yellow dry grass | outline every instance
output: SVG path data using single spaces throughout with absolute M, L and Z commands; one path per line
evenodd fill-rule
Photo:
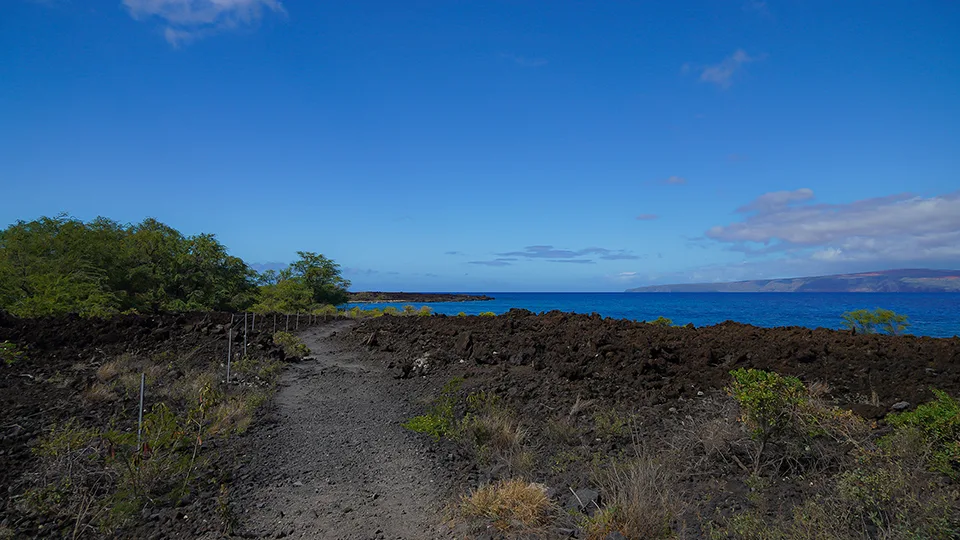
M 213 421 L 208 430 L 208 435 L 228 435 L 231 433 L 242 433 L 248 428 L 252 421 L 253 408 L 246 398 L 238 396 L 229 399 L 217 405 L 213 412 Z
M 101 365 L 97 370 L 97 378 L 102 382 L 107 382 L 117 377 L 124 369 L 124 363 L 118 360 L 112 360 Z
M 102 403 L 116 400 L 118 398 L 117 394 L 113 391 L 113 386 L 99 382 L 97 382 L 90 386 L 83 394 L 84 399 L 92 403 Z
M 510 479 L 482 486 L 463 498 L 461 507 L 465 517 L 488 520 L 501 532 L 512 531 L 518 532 L 527 529 L 532 529 L 547 524 L 554 505 L 546 495 L 546 487 L 540 484 L 528 482 L 521 479 Z
M 620 532 L 628 538 L 643 538 L 647 539 L 664 538 L 670 536 L 670 520 L 677 512 L 678 502 L 673 494 L 674 472 L 660 460 L 639 454 L 635 459 L 620 463 L 612 463 L 609 468 L 597 472 L 596 483 L 606 495 L 606 512 L 598 514 L 599 519 L 592 520 L 585 526 L 587 539 L 599 539 L 614 531 Z

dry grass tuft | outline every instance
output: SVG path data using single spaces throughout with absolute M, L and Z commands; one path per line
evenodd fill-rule
M 505 467 L 513 474 L 521 474 L 529 471 L 535 463 L 534 455 L 524 449 L 524 443 L 528 435 L 513 415 L 504 409 L 496 407 L 489 407 L 478 414 L 474 414 L 466 416 L 460 426 L 461 436 L 472 444 L 476 450 L 481 462 L 489 465 Z
M 578 395 L 568 414 L 570 417 L 574 417 L 580 414 L 585 411 L 589 408 L 594 404 L 596 400 L 591 399 L 587 400 L 581 400 L 580 396 Z
M 519 532 L 544 526 L 549 522 L 551 514 L 555 508 L 553 503 L 546 495 L 546 487 L 541 484 L 533 483 L 520 479 L 510 479 L 482 486 L 463 499 L 461 507 L 465 517 L 490 521 L 495 528 L 502 532 Z
M 89 402 L 94 403 L 102 403 L 114 401 L 119 398 L 114 391 L 113 385 L 97 382 L 90 386 L 83 394 L 83 398 Z
M 101 365 L 97 370 L 97 378 L 102 382 L 107 382 L 112 380 L 118 376 L 124 369 L 124 363 L 119 360 L 112 360 Z
M 248 401 L 241 396 L 237 396 L 229 399 L 218 404 L 214 410 L 212 416 L 213 420 L 208 430 L 209 435 L 216 436 L 225 436 L 234 433 L 243 433 L 248 428 L 252 421 L 254 408 Z
M 613 463 L 607 468 L 596 472 L 596 481 L 605 497 L 606 507 L 604 512 L 598 514 L 603 519 L 591 519 L 585 527 L 588 538 L 605 538 L 610 532 L 618 531 L 628 538 L 643 538 L 648 539 L 669 537 L 671 533 L 670 525 L 672 517 L 677 514 L 680 503 L 673 494 L 675 485 L 675 475 L 671 468 L 658 459 L 642 454 L 624 463 Z

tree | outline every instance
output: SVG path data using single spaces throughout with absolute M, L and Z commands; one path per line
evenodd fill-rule
M 76 313 L 87 315 L 104 315 L 129 310 L 145 311 L 176 310 L 242 309 L 252 303 L 256 294 L 254 274 L 241 259 L 229 255 L 225 247 L 209 234 L 186 237 L 176 230 L 150 217 L 138 225 L 123 225 L 100 216 L 88 223 L 63 215 L 44 217 L 28 222 L 20 221 L 0 232 L 0 308 L 22 317 Z
M 258 302 L 253 306 L 253 310 L 260 313 L 268 313 L 275 312 L 286 313 L 309 312 L 314 306 L 312 289 L 300 280 L 291 278 L 280 281 L 274 284 L 260 286 L 260 297 Z
M 850 330 L 864 334 L 883 333 L 894 335 L 901 335 L 910 324 L 906 315 L 897 314 L 891 310 L 877 308 L 873 311 L 862 309 L 843 313 L 843 325 Z
M 351 282 L 343 278 L 341 274 L 340 266 L 332 260 L 325 257 L 321 254 L 310 252 L 298 251 L 299 260 L 290 265 L 289 270 L 291 277 L 299 279 L 313 290 L 313 302 L 323 305 L 336 305 L 345 304 L 349 299 L 348 289 Z

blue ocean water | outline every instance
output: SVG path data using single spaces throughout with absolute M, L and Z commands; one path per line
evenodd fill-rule
M 605 317 L 639 320 L 652 320 L 664 315 L 676 324 L 710 325 L 730 320 L 766 327 L 791 326 L 841 328 L 841 313 L 856 309 L 884 308 L 907 315 L 911 324 L 907 333 L 938 337 L 960 336 L 960 294 L 956 293 L 575 293 L 483 293 L 496 298 L 492 301 L 414 304 L 415 306 L 428 305 L 438 314 L 456 315 L 461 312 L 471 315 L 489 311 L 499 314 L 514 308 L 523 308 L 537 313 L 554 310 L 587 314 L 595 312 Z M 401 307 L 404 303 L 358 304 L 365 309 L 389 306 Z

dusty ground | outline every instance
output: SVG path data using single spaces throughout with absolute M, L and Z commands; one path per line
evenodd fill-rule
M 233 501 L 239 509 L 237 534 L 261 537 L 368 539 L 420 539 L 448 537 L 440 522 L 441 510 L 450 480 L 440 459 L 423 438 L 403 429 L 400 424 L 418 411 L 408 402 L 409 389 L 391 376 L 382 365 L 361 361 L 355 352 L 339 350 L 330 335 L 348 331 L 355 323 L 340 321 L 299 334 L 311 350 L 314 359 L 291 365 L 284 374 L 272 414 L 249 434 L 251 449 L 233 488 Z
M 306 321 L 298 334 L 313 351 L 309 359 L 286 366 L 276 396 L 246 434 L 206 447 L 210 471 L 189 500 L 176 507 L 149 508 L 135 527 L 120 536 L 135 538 L 219 538 L 222 531 L 218 492 L 225 488 L 234 538 L 464 538 L 464 529 L 450 530 L 446 524 L 447 505 L 479 484 L 507 476 L 508 472 L 478 465 L 469 447 L 407 431 L 400 423 L 425 412 L 444 384 L 457 376 L 465 380 L 457 395 L 460 418 L 468 395 L 481 391 L 498 396 L 516 415 L 533 459 L 526 477 L 549 486 L 553 498 L 563 506 L 570 490 L 593 487 L 587 471 L 591 463 L 631 450 L 632 436 L 692 431 L 684 422 L 702 408 L 719 415 L 731 368 L 758 367 L 800 377 L 806 384 L 828 381 L 830 401 L 878 421 L 902 401 L 910 408 L 931 398 L 930 387 L 960 393 L 960 340 L 907 337 L 854 336 L 844 332 L 798 328 L 766 329 L 732 323 L 702 328 L 665 328 L 592 316 L 515 311 L 501 317 L 384 317 L 360 321 Z M 117 416 L 131 423 L 136 393 L 122 393 L 114 400 L 92 404 L 81 397 L 97 379 L 97 367 L 122 353 L 166 363 L 176 357 L 176 367 L 160 379 L 180 380 L 194 363 L 215 361 L 225 354 L 228 313 L 121 317 L 104 321 L 67 318 L 29 321 L 0 316 L 0 341 L 11 340 L 27 354 L 13 366 L 0 366 L 0 511 L 0 529 L 35 538 L 54 521 L 20 513 L 15 504 L 38 464 L 31 449 L 50 425 L 73 418 L 92 426 L 104 426 Z M 708 474 L 680 486 L 696 503 L 689 518 L 733 515 L 754 506 L 745 477 L 733 464 L 715 464 Z M 251 346 L 267 357 L 285 358 L 272 343 L 272 320 L 251 337 Z M 795 503 L 802 495 L 794 485 L 769 487 L 768 499 Z M 549 426 L 566 426 L 564 433 L 554 433 Z M 611 430 L 612 421 L 630 424 Z

